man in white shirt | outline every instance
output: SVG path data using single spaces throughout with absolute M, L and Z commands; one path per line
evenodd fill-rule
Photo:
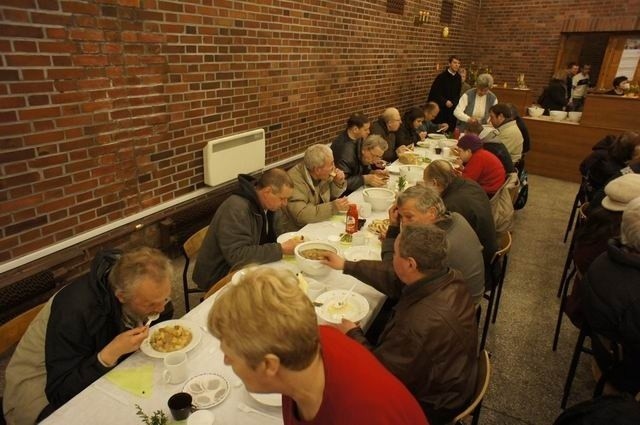
M 577 111 L 581 111 L 583 107 L 584 103 L 584 98 L 587 93 L 587 90 L 590 84 L 590 75 L 591 65 L 586 64 L 582 66 L 582 71 L 574 76 L 573 75 L 572 82 L 572 90 L 571 92 L 573 109 Z

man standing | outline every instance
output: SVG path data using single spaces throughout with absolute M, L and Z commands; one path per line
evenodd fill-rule
M 449 128 L 453 129 L 456 124 L 456 119 L 453 114 L 460 98 L 460 94 L 462 81 L 458 71 L 460 67 L 460 59 L 456 56 L 449 56 L 449 65 L 447 69 L 436 77 L 432 84 L 428 97 L 428 101 L 434 101 L 439 105 L 440 111 L 434 121 L 436 123 L 447 123 Z
M 335 168 L 332 150 L 325 145 L 317 144 L 306 149 L 303 162 L 296 165 L 288 171 L 294 186 L 293 194 L 289 200 L 280 217 L 278 225 L 279 233 L 296 231 L 307 224 L 330 219 L 333 214 L 346 211 L 349 205 L 347 197 L 338 198 L 346 189 L 346 179 L 343 171 Z
M 569 62 L 567 66 L 566 75 L 566 98 L 565 105 L 571 101 L 571 97 L 573 82 L 573 78 L 579 71 L 579 65 L 575 62 Z
M 477 330 L 474 307 L 463 279 L 459 272 L 447 267 L 447 244 L 445 232 L 434 225 L 403 225 L 402 231 L 394 243 L 393 265 L 390 269 L 385 262 L 368 261 L 350 262 L 332 253 L 327 255 L 327 264 L 371 285 L 388 296 L 398 299 L 391 316 L 375 345 L 368 341 L 361 329 L 353 322 L 343 319 L 338 328 L 354 339 L 372 350 L 374 354 L 396 377 L 400 379 L 417 399 L 432 425 L 450 424 L 453 418 L 462 411 L 474 393 L 477 369 Z
M 397 108 L 387 108 L 379 118 L 373 123 L 372 127 L 371 134 L 378 135 L 385 139 L 388 144 L 388 148 L 384 153 L 382 159 L 388 162 L 392 162 L 396 160 L 398 154 L 407 150 L 407 147 L 401 147 L 397 145 L 397 133 L 402 122 L 400 113 Z
M 247 390 L 256 393 L 282 393 L 282 416 L 285 425 L 311 424 L 320 425 L 349 425 L 356 424 L 379 425 L 424 425 L 428 424 L 418 404 L 409 392 L 370 352 L 331 326 L 318 326 L 315 309 L 306 294 L 299 289 L 297 280 L 291 271 L 265 267 L 261 267 L 247 272 L 236 285 L 231 285 L 218 298 L 209 315 L 208 322 L 211 333 L 219 339 L 225 362 L 243 382 Z
M 376 187 L 382 187 L 387 183 L 389 176 L 387 172 L 383 170 L 372 170 L 372 165 L 381 160 L 383 153 L 387 150 L 388 144 L 385 139 L 378 135 L 370 135 L 363 141 L 357 143 L 355 149 L 343 151 L 341 156 L 335 155 L 334 159 L 337 167 L 343 171 L 347 179 L 347 188 L 344 195 L 347 195 L 364 185 Z
M 576 111 L 582 111 L 584 103 L 584 99 L 587 93 L 587 90 L 590 85 L 590 75 L 591 65 L 586 64 L 582 66 L 582 71 L 574 76 L 573 75 L 572 82 L 572 94 L 571 92 L 573 108 Z
M 172 314 L 169 303 L 173 270 L 170 260 L 157 249 L 142 247 L 124 253 L 118 250 L 100 251 L 93 261 L 90 273 L 65 286 L 48 301 L 30 325 L 17 347 L 6 369 L 6 384 L 4 396 L 4 415 L 9 425 L 32 425 L 46 417 L 106 373 L 128 354 L 136 351 L 148 336 L 147 319 L 162 314 L 161 319 L 169 319 Z
M 292 254 L 295 246 L 302 242 L 295 238 L 280 244 L 276 242 L 275 213 L 286 205 L 293 192 L 293 181 L 283 169 L 274 168 L 267 171 L 257 180 L 250 176 L 242 174 L 238 176 L 239 189 L 222 203 L 214 215 L 198 255 L 192 278 L 200 288 L 206 290 L 223 277 L 234 267 L 250 263 L 266 263 L 280 260 L 284 254 Z

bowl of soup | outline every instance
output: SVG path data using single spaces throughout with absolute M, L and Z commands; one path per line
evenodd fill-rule
M 327 274 L 331 271 L 331 268 L 321 263 L 321 261 L 328 252 L 337 253 L 337 250 L 334 246 L 327 242 L 317 241 L 305 242 L 298 245 L 294 248 L 294 253 L 297 263 L 301 270 L 303 272 L 311 276 L 323 276 Z

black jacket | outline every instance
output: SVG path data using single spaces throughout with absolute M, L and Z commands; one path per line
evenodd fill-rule
M 371 130 L 370 134 L 378 135 L 382 137 L 386 140 L 388 144 L 388 148 L 384 153 L 382 159 L 388 162 L 394 162 L 397 158 L 396 149 L 399 145 L 398 132 L 390 132 L 382 116 L 372 123 Z
M 363 175 L 370 173 L 371 168 L 362 164 L 361 155 L 362 140 L 350 143 L 337 141 L 332 142 L 331 148 L 334 156 L 334 165 L 345 173 L 347 183 L 347 187 L 342 196 L 346 196 L 364 185 L 364 180 Z

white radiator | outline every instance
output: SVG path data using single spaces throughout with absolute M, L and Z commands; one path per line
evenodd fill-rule
M 248 132 L 224 137 L 210 141 L 203 150 L 204 172 L 204 181 L 207 186 L 216 186 L 236 179 L 238 174 L 247 174 L 263 170 L 265 166 L 265 133 L 263 129 L 257 129 Z

